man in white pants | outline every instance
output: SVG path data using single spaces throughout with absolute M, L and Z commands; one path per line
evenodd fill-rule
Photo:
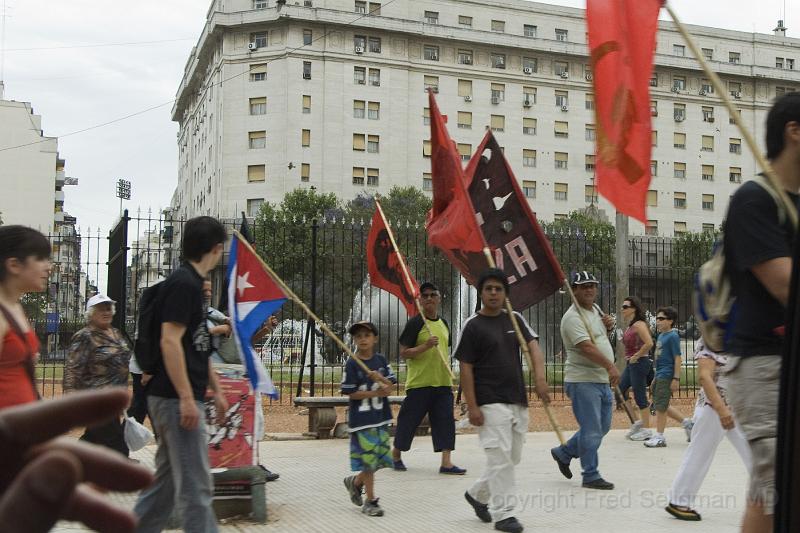
M 462 391 L 468 408 L 469 422 L 479 428 L 479 439 L 487 458 L 486 470 L 464 495 L 480 520 L 488 523 L 494 520 L 496 530 L 514 533 L 523 532 L 523 527 L 514 516 L 515 483 L 514 466 L 519 463 L 528 425 L 528 401 L 521 361 L 520 344 L 510 317 L 504 308 L 508 287 L 507 277 L 500 269 L 489 269 L 481 275 L 476 286 L 482 302 L 482 309 L 468 319 L 463 326 L 455 354 L 460 363 Z M 537 341 L 538 337 L 519 313 L 514 313 L 520 329 L 531 353 L 536 378 L 535 389 L 542 401 L 549 404 L 549 390 L 545 377 L 543 356 Z
M 691 440 L 669 494 L 669 505 L 664 509 L 671 515 L 681 520 L 700 521 L 702 516 L 694 509 L 696 495 L 712 463 L 717 447 L 726 435 L 739 454 L 749 473 L 751 466 L 751 453 L 746 438 L 736 423 L 727 402 L 727 391 L 728 380 L 724 373 L 727 362 L 727 355 L 707 350 L 700 338 L 695 353 L 701 387 L 696 406 Z

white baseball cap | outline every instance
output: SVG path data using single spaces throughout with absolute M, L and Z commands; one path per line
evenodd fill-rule
M 89 299 L 86 306 L 87 311 L 92 307 L 99 304 L 108 302 L 113 303 L 117 303 L 107 296 L 103 294 L 96 294 Z

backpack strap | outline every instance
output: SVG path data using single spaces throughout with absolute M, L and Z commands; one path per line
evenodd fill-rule
M 787 216 L 786 208 L 779 194 L 763 174 L 759 174 L 752 180 L 768 192 L 775 202 L 777 206 L 778 219 L 781 226 L 785 224 Z

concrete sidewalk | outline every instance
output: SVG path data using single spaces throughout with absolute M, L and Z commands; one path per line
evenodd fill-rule
M 574 478 L 568 481 L 561 476 L 548 450 L 556 443 L 552 433 L 529 433 L 523 459 L 517 469 L 519 500 L 517 516 L 529 531 L 589 531 L 597 533 L 636 529 L 650 533 L 677 531 L 716 532 L 737 530 L 745 503 L 746 472 L 737 454 L 726 440 L 721 446 L 701 491 L 697 507 L 704 519 L 698 523 L 677 521 L 664 511 L 667 492 L 687 446 L 684 431 L 677 429 L 667 429 L 668 448 L 648 449 L 639 442 L 627 441 L 622 430 L 610 431 L 600 451 L 601 474 L 617 486 L 613 491 L 586 490 L 580 487 L 580 469 L 578 461 L 572 463 Z M 465 477 L 438 475 L 439 456 L 431 451 L 430 438 L 417 438 L 411 451 L 403 456 L 408 472 L 380 471 L 376 477 L 376 492 L 386 513 L 384 517 L 370 518 L 360 513 L 360 509 L 351 504 L 341 480 L 349 474 L 348 441 L 344 439 L 321 441 L 270 441 L 261 443 L 262 463 L 281 474 L 280 480 L 267 484 L 268 524 L 264 525 L 243 521 L 221 525 L 221 531 L 276 532 L 338 532 L 356 529 L 386 532 L 493 532 L 492 524 L 480 523 L 463 497 L 463 493 L 479 475 L 483 467 L 484 457 L 476 435 L 459 435 L 453 462 L 469 470 Z M 134 455 L 146 464 L 152 464 L 154 446 Z M 78 531 L 83 529 L 77 524 L 60 522 L 56 531 Z M 129 495 L 112 495 L 122 505 L 133 506 L 134 497 Z

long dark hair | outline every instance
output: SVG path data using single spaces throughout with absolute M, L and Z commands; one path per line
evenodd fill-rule
M 0 282 L 3 282 L 7 276 L 6 265 L 7 260 L 13 258 L 23 261 L 32 256 L 38 259 L 45 259 L 51 255 L 51 248 L 48 239 L 40 232 L 34 229 L 20 225 L 11 225 L 7 226 L 0 226 Z
M 637 297 L 631 296 L 627 296 L 624 301 L 627 301 L 631 303 L 634 309 L 634 316 L 631 321 L 629 325 L 633 325 L 636 321 L 643 321 L 647 324 L 645 313 L 640 301 Z

